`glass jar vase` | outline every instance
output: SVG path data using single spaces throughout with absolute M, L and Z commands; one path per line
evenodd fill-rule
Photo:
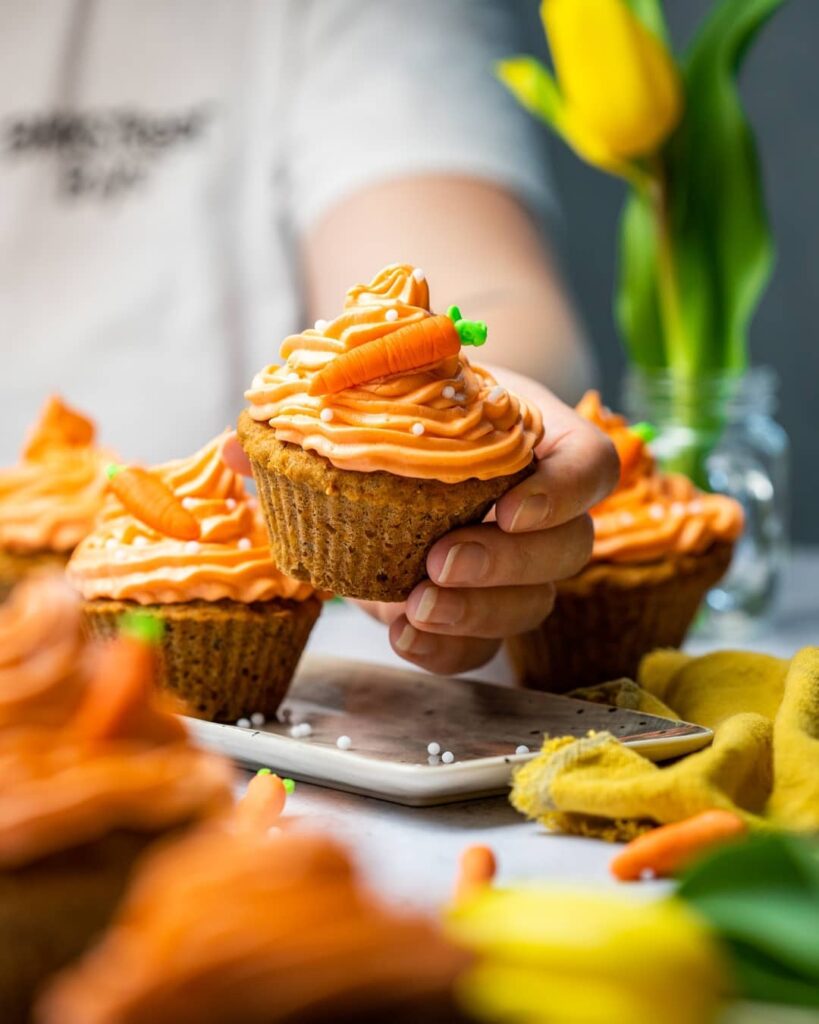
M 630 371 L 625 383 L 625 408 L 632 421 L 647 420 L 658 429 L 650 448 L 666 470 L 685 473 L 702 489 L 729 494 L 743 505 L 746 522 L 728 574 L 707 596 L 707 631 L 720 638 L 742 638 L 756 624 L 774 613 L 786 558 L 789 505 L 788 457 L 789 445 L 785 430 L 775 421 L 777 376 L 770 368 L 751 368 L 743 374 L 713 373 L 693 380 L 676 377 L 667 371 Z

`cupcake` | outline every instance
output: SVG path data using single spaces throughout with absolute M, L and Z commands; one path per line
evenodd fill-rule
M 452 528 L 481 521 L 495 502 L 534 469 L 533 450 L 543 431 L 539 413 L 498 385 L 489 372 L 469 363 L 460 344 L 481 344 L 487 335 L 485 325 L 464 320 L 453 306 L 447 316 L 432 316 L 424 273 L 405 264 L 386 267 L 371 283 L 350 288 L 341 315 L 285 340 L 281 348 L 282 366 L 270 365 L 257 374 L 246 395 L 249 405 L 239 419 L 239 437 L 252 465 L 268 529 L 274 561 L 289 575 L 346 596 L 387 601 L 402 601 L 425 575 L 426 554 L 434 542 Z
M 232 773 L 228 763 L 191 746 L 181 721 L 158 703 L 152 691 L 153 652 L 137 639 L 126 637 L 99 651 L 82 641 L 80 607 L 62 580 L 42 578 L 21 585 L 25 590 L 13 594 L 0 616 L 2 719 L 0 730 L 0 996 L 4 1022 L 28 1022 L 32 998 L 45 979 L 80 955 L 106 925 L 124 889 L 134 863 L 152 841 L 175 833 L 222 810 L 230 800 Z
M 622 476 L 615 491 L 591 511 L 595 536 L 591 562 L 575 577 L 558 583 L 554 610 L 539 628 L 508 640 L 508 651 L 520 682 L 535 688 L 562 692 L 623 677 L 635 678 L 640 657 L 655 648 L 680 646 L 705 594 L 724 574 L 730 563 L 734 543 L 742 531 L 743 517 L 739 503 L 723 495 L 701 493 L 684 475 L 660 473 L 639 431 L 630 429 L 625 419 L 602 406 L 598 392 L 589 392 L 578 405 L 578 412 L 608 434 L 620 454 Z
M 182 699 L 190 713 L 213 720 L 231 722 L 255 712 L 272 718 L 285 693 L 321 606 L 311 585 L 284 576 L 272 563 L 264 528 L 255 499 L 247 493 L 243 479 L 223 464 L 221 454 L 226 435 L 219 436 L 191 457 L 149 469 L 112 467 L 112 490 L 93 532 L 78 546 L 67 568 L 68 578 L 84 598 L 84 616 L 90 634 L 99 637 L 113 636 L 122 613 L 142 607 L 163 622 L 162 682 Z
M 43 997 L 36 1016 L 38 1024 L 266 1024 L 365 1024 L 418 1024 L 454 1024 L 461 1019 L 452 1003 L 452 984 L 470 958 L 447 943 L 433 923 L 389 909 L 363 887 L 342 847 L 329 838 L 286 831 L 273 835 L 224 827 L 204 829 L 152 855 L 142 866 L 111 929 L 81 963 L 58 978 Z
M 18 465 L 0 470 L 0 600 L 29 570 L 41 568 L 63 568 L 74 548 L 90 530 L 104 500 L 105 488 L 105 468 L 113 456 L 95 447 L 95 428 L 91 421 L 67 406 L 57 397 L 50 397 L 42 410 L 39 419 L 29 433 Z

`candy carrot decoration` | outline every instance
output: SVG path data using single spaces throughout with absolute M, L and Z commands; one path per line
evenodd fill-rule
M 449 314 L 426 317 L 362 345 L 333 359 L 313 380 L 310 389 L 310 395 L 332 394 L 360 384 L 433 365 L 457 354 L 462 344 L 479 345 L 485 341 L 487 332 L 485 323 L 463 320 L 457 307 L 451 307 Z
M 278 820 L 285 805 L 287 794 L 287 787 L 279 776 L 271 773 L 269 769 L 261 769 L 251 780 L 244 795 L 235 808 L 234 818 L 237 829 L 242 832 L 262 834 L 272 827 Z
M 71 731 L 82 740 L 97 742 L 130 736 L 152 737 L 156 742 L 169 742 L 186 737 L 185 728 L 176 716 L 165 711 L 154 693 L 158 651 L 162 633 L 162 623 L 146 613 L 135 613 L 121 619 L 119 636 L 100 649 L 84 698 L 70 724 Z
M 496 862 L 494 854 L 490 847 L 482 845 L 472 845 L 463 850 L 459 859 L 459 873 L 456 883 L 454 898 L 455 903 L 461 902 L 492 882 L 496 873 Z
M 626 845 L 622 851 L 611 861 L 610 868 L 613 875 L 621 881 L 635 881 L 646 875 L 653 877 L 668 877 L 683 869 L 699 855 L 711 848 L 737 839 L 747 832 L 747 824 L 739 815 L 727 810 L 713 809 L 680 821 L 656 828 L 639 836 Z
M 111 489 L 128 511 L 145 524 L 160 533 L 178 540 L 197 540 L 200 536 L 200 526 L 198 521 L 182 504 L 172 490 L 157 477 L 146 470 L 138 467 L 122 467 L 113 465 L 108 467 L 107 473 Z

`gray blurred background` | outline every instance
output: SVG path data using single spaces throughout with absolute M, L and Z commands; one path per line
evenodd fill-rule
M 788 0 L 759 36 L 746 61 L 740 82 L 744 105 L 755 130 L 764 171 L 768 205 L 779 254 L 772 281 L 757 314 L 751 332 L 752 361 L 774 367 L 781 379 L 779 418 L 792 442 L 792 535 L 795 540 L 819 542 L 819 340 L 814 319 L 819 292 L 819 6 L 816 0 Z M 602 368 L 604 393 L 612 403 L 618 401 L 623 361 L 611 311 L 617 219 L 623 196 L 622 184 L 581 163 L 559 140 L 549 140 L 552 165 L 565 217 L 561 233 L 555 240 Z M 664 0 L 676 48 L 685 43 L 711 6 L 710 0 Z M 542 31 L 532 2 L 532 43 L 535 51 L 542 46 Z

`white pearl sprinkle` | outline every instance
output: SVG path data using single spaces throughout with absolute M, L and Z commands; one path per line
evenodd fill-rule
M 650 868 L 646 868 L 641 871 L 639 876 L 641 880 L 653 880 L 656 878 L 656 874 L 654 870 Z
M 629 512 L 625 511 L 620 514 L 620 525 L 623 527 L 628 527 L 633 525 L 635 521 L 633 514 Z
M 256 509 L 258 505 L 258 500 L 253 496 L 247 498 L 246 504 L 249 509 Z
M 289 732 L 290 736 L 294 738 L 309 738 L 312 734 L 312 727 L 309 723 L 303 722 L 292 726 Z
M 126 551 L 120 548 L 114 552 L 114 559 L 119 562 L 125 560 L 127 556 Z
M 329 325 L 329 321 L 322 319 L 316 319 L 314 326 L 315 330 L 323 334 L 327 329 Z
M 683 516 L 686 512 L 686 507 L 684 503 L 680 502 L 674 502 L 671 506 L 671 514 L 677 516 Z
M 191 497 L 188 496 L 183 498 L 181 502 L 183 508 L 187 510 L 191 510 L 195 504 L 195 500 Z
M 119 546 L 119 542 L 114 538 L 108 538 L 105 543 L 106 549 L 113 550 Z
M 396 309 L 391 308 L 386 311 L 385 316 L 385 320 L 391 322 L 395 322 L 398 318 L 398 313 Z
M 248 550 L 252 547 L 252 543 L 250 539 L 246 537 L 243 537 L 239 539 L 237 546 L 239 550 Z
M 650 506 L 648 511 L 651 518 L 660 521 L 664 519 L 665 515 L 665 509 L 663 505 L 658 503 L 655 503 Z
M 249 719 L 245 717 L 241 717 L 236 722 L 236 727 L 243 729 L 248 729 L 251 727 L 251 723 Z
M 323 408 L 320 413 L 320 419 L 324 422 L 331 422 L 334 418 L 334 411 L 330 408 Z
M 528 746 L 521 744 L 516 747 L 515 752 L 516 755 L 524 755 L 529 753 L 530 751 Z
M 498 402 L 505 396 L 506 392 L 504 388 L 500 386 L 495 386 L 489 393 L 487 396 L 487 400 L 489 403 L 494 404 Z
M 432 741 L 427 746 L 427 750 L 428 754 L 434 756 L 440 754 L 441 750 L 441 746 L 438 742 Z
M 437 766 L 440 762 L 440 757 L 436 755 L 429 755 L 427 759 L 427 764 L 431 766 Z
M 139 535 L 134 538 L 133 543 L 134 546 L 140 548 L 146 547 L 148 544 L 148 540 L 146 537 Z
M 450 751 L 444 751 L 441 756 L 441 761 L 445 764 L 450 764 L 454 762 L 455 758 L 454 754 Z
M 352 745 L 352 741 L 350 737 L 346 735 L 343 735 L 338 737 L 336 741 L 336 745 L 338 749 L 346 751 L 351 749 Z
M 442 390 L 442 397 L 450 400 L 454 398 L 455 392 L 454 387 L 450 385 L 446 385 Z
M 695 499 L 690 502 L 688 506 L 688 510 L 690 514 L 695 515 L 699 515 L 703 510 L 703 505 L 702 501 Z
M 420 268 L 415 268 L 412 273 L 413 278 L 418 282 L 421 282 L 425 280 L 425 272 Z
M 415 422 L 411 427 L 411 431 L 414 435 L 419 436 L 423 435 L 425 432 L 425 428 L 423 424 L 419 422 Z
M 255 712 L 250 716 L 250 720 L 251 724 L 255 727 L 262 727 L 265 723 L 266 719 L 263 713 L 259 712 Z
M 197 554 L 200 549 L 200 545 L 199 541 L 192 540 L 186 542 L 184 550 L 188 554 Z
M 227 498 L 226 501 L 226 506 L 229 511 L 235 510 L 237 503 L 234 498 Z
M 466 395 L 462 393 L 458 393 L 453 396 L 455 401 L 462 402 L 466 401 Z

